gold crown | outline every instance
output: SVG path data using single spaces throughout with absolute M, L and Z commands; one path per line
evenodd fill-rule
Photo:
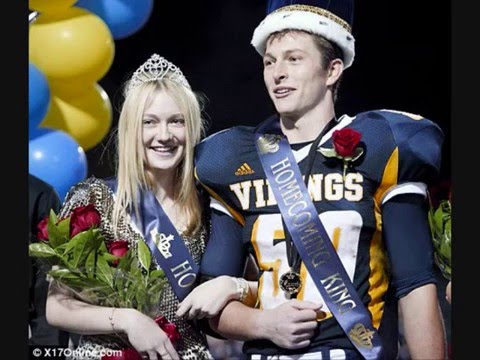
M 143 83 L 156 81 L 163 78 L 167 78 L 190 89 L 190 85 L 180 69 L 174 64 L 157 54 L 153 54 L 150 58 L 135 71 L 128 85 L 128 91 Z
M 350 337 L 354 343 L 361 347 L 368 348 L 372 348 L 373 344 L 372 346 L 373 331 L 370 330 L 366 328 L 363 324 L 357 322 L 349 332 Z

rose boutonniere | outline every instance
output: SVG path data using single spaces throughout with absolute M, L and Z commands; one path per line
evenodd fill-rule
M 359 145 L 361 138 L 361 133 L 355 130 L 348 128 L 342 128 L 344 129 L 337 130 L 332 133 L 332 141 L 334 148 L 326 148 L 320 147 L 318 150 L 321 154 L 327 158 L 337 158 L 343 160 L 343 176 L 345 179 L 347 168 L 363 154 L 364 150 Z

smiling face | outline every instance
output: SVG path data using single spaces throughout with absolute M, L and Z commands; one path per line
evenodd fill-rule
M 144 149 L 145 166 L 148 172 L 155 173 L 174 173 L 176 168 L 181 162 L 184 156 L 186 140 L 186 125 L 184 116 L 179 107 L 172 97 L 163 89 L 157 89 L 153 92 L 151 100 L 145 109 L 142 121 L 142 138 Z
M 298 118 L 320 106 L 325 99 L 327 89 L 331 82 L 328 76 L 328 70 L 322 69 L 322 56 L 311 35 L 303 32 L 287 32 L 281 36 L 270 38 L 267 42 L 266 52 L 263 59 L 264 65 L 264 82 L 277 111 L 281 117 Z

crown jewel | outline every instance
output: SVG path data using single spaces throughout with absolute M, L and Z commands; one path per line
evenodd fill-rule
M 134 72 L 128 86 L 128 91 L 137 86 L 143 83 L 156 81 L 165 77 L 190 89 L 190 85 L 180 69 L 174 64 L 157 54 L 154 54 Z

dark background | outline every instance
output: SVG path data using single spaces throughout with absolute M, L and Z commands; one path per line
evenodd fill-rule
M 274 111 L 263 84 L 261 57 L 249 43 L 255 26 L 264 18 L 266 2 L 257 0 L 211 0 L 182 2 L 178 1 L 155 0 L 153 12 L 145 26 L 129 37 L 115 41 L 115 54 L 113 63 L 108 72 L 99 82 L 109 96 L 114 108 L 112 128 L 116 128 L 120 102 L 119 90 L 124 80 L 155 51 L 179 66 L 186 76 L 194 90 L 204 93 L 209 100 L 205 110 L 210 122 L 208 134 L 238 124 L 255 125 Z M 439 124 L 446 134 L 441 178 L 450 178 L 450 75 L 450 2 L 446 0 L 399 1 L 389 0 L 356 1 L 353 31 L 356 41 L 356 56 L 352 67 L 345 71 L 337 103 L 337 116 L 344 114 L 353 115 L 361 111 L 386 108 L 420 114 Z M 87 151 L 89 175 L 104 177 L 113 174 L 113 146 L 109 145 L 110 133 L 95 147 Z

